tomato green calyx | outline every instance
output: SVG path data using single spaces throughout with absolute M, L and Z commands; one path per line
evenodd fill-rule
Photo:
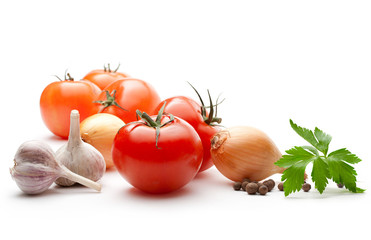
M 66 73 L 67 78 L 66 76 L 65 79 L 65 80 L 70 81 L 74 81 L 74 79 L 75 78 L 71 77 L 70 73 Z
M 162 124 L 161 121 L 162 117 L 164 113 L 164 109 L 166 104 L 166 100 L 163 105 L 159 111 L 157 116 L 156 119 L 157 120 L 153 120 L 147 113 L 136 110 L 137 115 L 145 122 L 143 123 L 149 127 L 155 128 L 156 132 L 156 148 L 158 149 L 162 149 L 158 147 L 158 141 L 160 133 L 160 128 L 174 121 L 174 117 L 172 114 L 168 113 L 166 114 L 170 116 L 170 120 Z
M 104 71 L 107 72 L 113 72 L 113 73 L 117 72 L 120 66 L 120 62 L 118 65 L 116 69 L 112 71 L 110 67 L 110 65 L 108 62 L 107 66 L 107 68 L 105 64 L 104 67 Z
M 74 79 L 75 78 L 71 77 L 70 73 L 66 72 L 68 71 L 66 69 L 64 76 L 64 80 L 62 80 L 59 76 L 55 75 L 53 75 L 61 81 L 74 81 Z
M 201 96 L 194 86 L 190 83 L 189 82 L 187 83 L 191 86 L 198 96 L 201 103 L 201 114 L 203 119 L 205 123 L 211 126 L 216 126 L 221 123 L 222 119 L 223 118 L 217 117 L 217 108 L 225 99 L 219 102 L 219 100 L 220 94 L 218 97 L 215 105 L 213 104 L 209 90 L 207 90 L 208 95 L 209 99 L 210 106 L 205 106 L 205 105 Z M 207 114 L 206 108 L 209 108 L 209 114 Z
M 125 109 L 119 105 L 116 101 L 116 90 L 113 90 L 110 94 L 108 90 L 105 90 L 106 96 L 106 100 L 102 101 L 101 100 L 95 101 L 94 102 L 94 103 L 98 103 L 104 106 L 102 107 L 104 108 L 100 109 L 99 113 L 101 112 L 108 107 L 113 106 L 119 107 L 121 109 L 125 111 L 129 111 L 126 109 Z

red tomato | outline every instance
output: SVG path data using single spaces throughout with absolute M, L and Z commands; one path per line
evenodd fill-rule
M 203 162 L 199 172 L 201 172 L 209 168 L 213 165 L 210 152 L 211 144 L 211 140 L 214 134 L 218 132 L 218 127 L 212 126 L 208 123 L 206 123 L 201 111 L 201 105 L 192 99 L 187 97 L 181 96 L 177 96 L 165 100 L 159 104 L 155 110 L 155 112 L 159 110 L 166 101 L 164 112 L 172 114 L 188 122 L 196 131 L 200 137 L 202 142 L 204 151 Z M 205 117 L 208 117 L 208 113 L 206 113 Z
M 88 73 L 83 79 L 90 81 L 95 84 L 102 90 L 110 84 L 117 80 L 118 80 L 131 77 L 127 73 L 117 72 L 118 68 L 115 70 L 111 70 L 109 64 L 107 68 L 95 70 L 94 70 Z
M 44 122 L 49 130 L 56 135 L 63 138 L 68 138 L 70 121 L 70 112 L 74 109 L 78 110 L 80 114 L 80 121 L 81 121 L 93 114 L 98 113 L 98 106 L 93 101 L 97 99 L 101 91 L 95 84 L 87 81 L 74 81 L 72 78 L 67 80 L 54 82 L 48 85 L 43 91 L 40 98 L 40 105 L 41 115 Z
M 156 148 L 156 129 L 145 124 L 143 120 L 138 123 L 127 124 L 119 130 L 113 142 L 112 153 L 113 160 L 116 167 L 120 174 L 133 186 L 143 191 L 151 193 L 167 193 L 181 188 L 193 179 L 201 166 L 203 153 L 201 140 L 195 130 L 188 123 L 181 119 L 175 117 L 173 121 L 160 128 L 157 146 Z M 161 116 L 161 124 L 170 121 L 170 116 Z
M 154 114 L 154 110 L 161 100 L 159 96 L 153 87 L 149 84 L 142 80 L 130 78 L 126 79 L 118 80 L 107 86 L 98 98 L 103 106 L 100 106 L 100 111 L 104 113 L 109 113 L 117 116 L 127 123 L 138 120 L 137 119 L 135 110 L 143 111 L 151 115 Z M 112 93 L 111 97 L 107 97 L 107 93 Z M 113 91 L 115 91 L 115 96 L 113 96 Z

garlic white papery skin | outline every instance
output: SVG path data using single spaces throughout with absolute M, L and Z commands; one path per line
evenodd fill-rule
M 27 194 L 38 194 L 47 190 L 58 177 L 64 177 L 80 183 L 81 184 L 99 191 L 101 190 L 101 185 L 86 178 L 80 176 L 72 172 L 65 167 L 60 165 L 55 158 L 55 154 L 48 144 L 37 140 L 31 140 L 33 141 L 28 141 L 21 144 L 16 153 L 14 159 L 14 167 L 10 169 L 10 174 L 20 189 Z
M 73 172 L 77 174 L 92 180 L 93 181 L 97 181 L 101 179 L 106 169 L 105 161 L 101 153 L 91 145 L 82 141 L 80 134 L 80 116 L 78 110 L 72 110 L 70 117 L 70 131 L 67 143 L 58 149 L 56 153 L 56 159 L 60 164 L 65 166 Z M 63 178 L 57 178 L 55 183 L 62 186 L 71 186 L 76 182 Z
M 211 141 L 211 153 L 214 164 L 219 171 L 226 177 L 233 181 L 242 181 L 244 177 L 254 181 L 260 181 L 276 173 L 281 173 L 285 170 L 273 164 L 282 157 L 279 150 L 272 140 L 263 132 L 255 128 L 246 126 L 237 126 L 218 132 Z

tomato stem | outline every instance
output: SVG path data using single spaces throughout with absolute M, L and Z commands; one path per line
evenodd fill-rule
M 157 115 L 156 120 L 154 120 L 146 113 L 139 110 L 136 110 L 137 116 L 139 116 L 145 123 L 148 127 L 149 127 L 155 128 L 156 134 L 155 133 L 156 148 L 158 149 L 162 149 L 158 147 L 158 143 L 160 132 L 161 127 L 163 127 L 168 124 L 174 121 L 174 116 L 171 114 L 166 114 L 170 116 L 170 120 L 162 124 L 161 125 L 161 120 L 164 113 L 164 109 L 166 104 L 166 100 L 163 105 L 159 111 Z
M 59 81 L 74 81 L 74 79 L 75 78 L 71 77 L 70 73 L 67 72 L 67 70 L 66 68 L 64 75 L 64 80 L 62 80 L 59 76 L 55 75 L 53 75 L 57 78 L 58 78 Z
M 146 112 L 144 112 L 140 115 L 141 114 L 138 114 L 142 119 L 143 120 L 147 123 L 147 125 L 151 127 L 156 128 L 159 126 Z
M 75 78 L 71 77 L 70 73 L 68 73 L 66 74 L 68 78 L 65 77 L 65 80 L 72 81 L 74 81 L 74 79 Z
M 102 101 L 102 100 L 93 101 L 93 103 L 98 103 L 104 106 L 99 111 L 99 113 L 100 113 L 105 109 L 111 106 L 115 106 L 120 108 L 121 109 L 125 111 L 129 111 L 128 110 L 120 106 L 116 101 L 116 90 L 113 90 L 110 94 L 108 90 L 105 90 L 106 96 L 106 100 Z
M 118 70 L 120 66 L 120 62 L 117 67 L 113 72 L 116 73 Z
M 112 71 L 110 66 L 110 62 L 109 64 L 108 62 L 107 67 L 106 66 L 104 63 L 104 71 L 107 72 L 111 72 L 109 73 L 113 72 L 113 73 L 117 72 L 120 66 L 120 62 L 118 65 L 116 69 Z
M 108 63 L 106 68 L 106 65 L 104 65 L 104 71 L 107 72 L 111 72 L 110 65 L 110 63 Z
M 57 75 L 52 75 L 55 77 L 60 81 L 64 81 Z
M 212 122 L 214 113 L 214 109 L 211 96 L 209 90 L 207 90 L 209 98 L 210 104 L 210 110 L 209 115 L 205 122 L 206 123 L 209 125 Z
M 190 83 L 188 81 L 188 83 L 194 90 L 198 96 L 201 103 L 201 114 L 205 123 L 212 126 L 213 126 L 217 125 L 213 123 L 221 124 L 222 118 L 217 117 L 217 107 L 226 99 L 223 99 L 220 103 L 219 100 L 220 94 L 218 97 L 215 105 L 213 104 L 211 96 L 209 90 L 207 90 L 208 95 L 209 99 L 210 106 L 205 106 L 203 100 L 201 96 L 194 86 Z M 209 108 L 210 110 L 209 114 L 207 114 L 206 108 Z M 214 112 L 214 108 L 215 106 L 215 110 Z

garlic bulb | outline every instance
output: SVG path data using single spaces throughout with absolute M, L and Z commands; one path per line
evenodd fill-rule
M 226 177 L 233 181 L 242 181 L 243 178 L 247 178 L 253 181 L 260 181 L 276 173 L 281 173 L 285 170 L 273 164 L 281 158 L 281 153 L 272 140 L 264 133 L 256 128 L 244 126 L 234 127 L 218 132 L 211 141 L 211 155 L 216 168 Z
M 111 151 L 112 147 L 113 141 L 118 131 L 125 123 L 121 119 L 114 115 L 106 113 L 99 113 L 91 116 L 82 121 L 80 125 L 80 131 L 81 137 L 83 141 L 90 144 L 96 148 L 103 156 L 106 163 L 106 167 L 107 169 L 113 166 L 112 153 Z
M 10 169 L 10 174 L 20 189 L 27 194 L 38 194 L 47 190 L 58 177 L 64 177 L 80 183 L 81 184 L 99 191 L 101 190 L 101 185 L 78 175 L 72 172 L 63 166 L 62 166 L 56 161 L 54 153 L 50 146 L 40 141 L 34 140 L 23 143 L 18 149 L 14 158 L 14 167 Z
M 91 145 L 87 143 L 83 142 L 80 136 L 80 118 L 78 110 L 72 110 L 70 117 L 70 131 L 67 143 L 57 150 L 56 155 L 56 160 L 61 164 L 65 166 L 73 172 L 80 175 L 85 177 L 94 181 L 98 181 L 103 175 L 105 171 L 106 167 L 104 159 L 101 153 Z M 71 186 L 76 182 L 63 178 L 59 178 L 55 181 L 58 185 L 65 186 Z

